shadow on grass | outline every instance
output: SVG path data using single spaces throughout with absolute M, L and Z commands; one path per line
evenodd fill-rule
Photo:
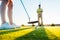
M 45 30 L 46 30 L 43 25 L 42 27 L 37 29 L 26 35 L 21 37 L 16 38 L 15 40 L 60 40 L 58 37 L 53 34 L 48 30 L 47 30 L 49 33 L 49 35 L 50 33 L 53 38 L 54 39 L 50 39 L 47 34 Z
M 24 30 L 29 29 L 31 28 L 23 28 L 21 29 L 9 29 L 5 31 L 0 32 L 0 35 L 7 34 L 13 32 Z
M 50 40 L 47 35 L 45 31 L 44 26 L 42 26 L 42 27 L 37 29 L 26 35 L 21 37 L 16 38 L 15 40 Z
M 46 30 L 50 33 L 49 34 L 52 38 L 53 39 L 49 38 L 49 39 L 54 40 L 60 40 L 60 38 L 59 38 L 55 35 L 51 33 L 53 32 L 51 32 L 48 30 Z

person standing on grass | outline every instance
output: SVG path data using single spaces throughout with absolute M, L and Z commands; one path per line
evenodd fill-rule
M 38 26 L 39 26 L 43 25 L 42 14 L 43 11 L 40 4 L 39 3 L 39 8 L 37 9 L 38 19 Z
M 1 18 L 2 22 L 1 27 L 4 28 L 13 28 L 17 26 L 13 23 L 12 17 L 12 14 L 13 4 L 12 0 L 0 0 L 2 2 L 1 5 Z M 7 12 L 8 14 L 8 18 L 10 23 L 7 23 L 5 17 L 6 12 L 5 14 L 6 9 L 6 5 L 8 8 Z

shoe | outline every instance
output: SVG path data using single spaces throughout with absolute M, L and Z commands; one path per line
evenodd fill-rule
M 0 28 L 1 29 L 5 29 L 10 27 L 8 23 L 6 22 L 2 24 Z
M 15 24 L 11 24 L 13 25 L 10 25 L 10 27 L 14 28 L 18 28 L 20 27 Z

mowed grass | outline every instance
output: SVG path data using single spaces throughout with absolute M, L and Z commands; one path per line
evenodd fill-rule
M 0 40 L 60 40 L 60 26 L 41 26 L 37 28 L 30 26 L 25 26 L 20 28 L 10 29 L 0 30 Z

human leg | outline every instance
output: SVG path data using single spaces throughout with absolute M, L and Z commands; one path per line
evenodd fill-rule
M 13 8 L 13 4 L 12 1 L 9 1 L 8 6 L 8 16 L 10 24 L 10 26 L 11 28 L 18 27 L 17 25 L 13 23 L 12 12 Z
M 6 21 L 5 18 L 5 14 L 6 6 L 8 2 L 8 0 L 2 0 L 1 7 L 1 17 L 2 23 L 0 29 L 4 29 L 8 27 L 9 27 L 9 25 Z
M 1 16 L 2 24 L 6 22 L 5 18 L 5 14 L 6 6 L 8 1 L 2 1 L 1 6 Z
M 13 24 L 12 15 L 13 3 L 11 2 L 13 1 L 9 2 L 8 7 L 8 15 L 9 21 L 11 25 Z
M 41 25 L 43 25 L 43 24 L 42 13 L 41 16 Z
M 40 14 L 38 14 L 38 26 L 42 25 L 40 23 L 41 20 L 40 19 Z

